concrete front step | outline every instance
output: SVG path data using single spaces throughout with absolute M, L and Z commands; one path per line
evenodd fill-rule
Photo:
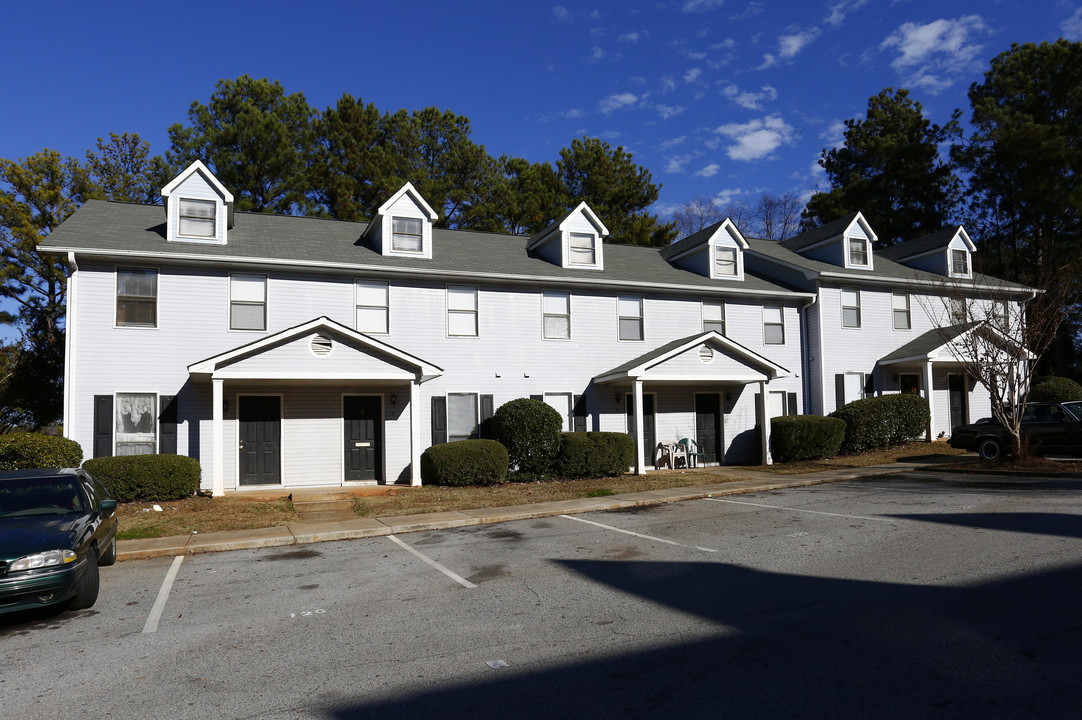
M 298 513 L 322 512 L 335 511 L 351 511 L 353 506 L 353 498 L 308 500 L 299 500 L 295 497 L 293 503 L 294 507 Z

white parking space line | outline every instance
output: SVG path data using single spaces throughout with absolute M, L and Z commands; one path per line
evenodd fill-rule
M 143 629 L 141 633 L 153 633 L 157 630 L 160 618 L 164 610 L 168 597 L 184 556 L 176 556 L 166 575 L 163 584 L 153 605 Z
M 698 550 L 704 552 L 713 553 L 717 552 L 717 550 L 699 546 L 689 545 L 658 537 L 643 534 L 607 525 L 571 515 L 560 515 L 560 517 L 575 521 L 626 534 L 647 540 Z
M 467 588 L 476 588 L 476 585 L 443 566 L 425 555 L 421 553 L 392 534 L 387 536 L 392 541 L 416 557 L 458 583 Z
M 851 519 L 875 521 L 893 524 L 897 524 L 896 519 L 877 517 L 860 516 L 794 508 L 757 503 L 729 500 L 717 498 L 704 498 L 710 501 L 749 506 L 780 510 L 829 516 Z

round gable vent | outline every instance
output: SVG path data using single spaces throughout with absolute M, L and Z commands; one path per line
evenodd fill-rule
M 333 348 L 333 344 L 331 338 L 322 334 L 316 334 L 310 338 L 309 348 L 311 352 L 318 357 L 326 356 L 330 354 Z
M 705 364 L 711 363 L 714 359 L 715 353 L 713 349 L 709 346 L 704 344 L 699 348 L 698 355 L 700 361 Z

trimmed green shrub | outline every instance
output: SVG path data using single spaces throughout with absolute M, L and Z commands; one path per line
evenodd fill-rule
M 771 421 L 771 449 L 774 460 L 780 462 L 787 462 L 830 458 L 838 455 L 845 437 L 846 423 L 838 418 L 813 415 L 775 417 Z
M 478 439 L 443 443 L 429 447 L 422 453 L 420 466 L 422 482 L 428 484 L 448 486 L 481 485 L 492 485 L 506 482 L 509 464 L 507 449 L 495 440 Z
M 624 475 L 634 463 L 634 440 L 629 434 L 610 432 L 565 432 L 561 434 L 559 451 L 553 467 L 553 475 L 565 479 L 607 477 Z
M 841 447 L 842 454 L 855 454 L 871 450 L 896 446 L 921 436 L 927 431 L 930 418 L 928 403 L 923 397 L 913 394 L 890 394 L 856 400 L 835 411 L 831 416 L 846 421 L 845 438 Z
M 191 496 L 198 490 L 201 472 L 199 462 L 191 457 L 167 454 L 100 457 L 88 460 L 82 466 L 103 484 L 113 498 L 120 502 L 147 501 L 166 501 L 183 499 Z
M 1027 399 L 1034 401 L 1044 401 L 1059 402 L 1082 401 L 1082 386 L 1076 382 L 1067 378 L 1054 376 L 1048 376 L 1038 379 L 1031 388 Z
M 526 398 L 520 398 L 504 404 L 495 413 L 492 420 L 492 427 L 495 438 L 506 447 L 512 471 L 533 475 L 543 475 L 550 471 L 560 447 L 560 435 L 563 422 L 559 413 L 543 401 Z
M 83 458 L 82 447 L 76 442 L 60 436 L 21 432 L 0 436 L 0 471 L 40 468 L 54 468 L 79 467 Z

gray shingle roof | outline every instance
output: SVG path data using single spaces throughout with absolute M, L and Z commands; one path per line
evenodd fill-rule
M 831 222 L 796 236 L 787 239 L 780 242 L 782 246 L 795 252 L 818 243 L 840 235 L 856 218 L 858 213 L 854 213 L 847 216 Z
M 963 227 L 960 225 L 954 225 L 933 233 L 877 251 L 875 256 L 896 260 L 901 260 L 940 248 L 945 249 L 956 234 Z
M 434 228 L 432 259 L 385 257 L 360 239 L 368 224 L 316 218 L 237 212 L 234 227 L 229 230 L 228 245 L 167 242 L 164 207 L 90 200 L 44 240 L 42 249 L 55 252 L 72 251 L 118 257 L 125 255 L 190 263 L 231 264 L 270 262 L 345 270 L 405 272 L 418 276 L 483 275 L 497 281 L 525 282 L 618 283 L 652 288 L 688 290 L 722 294 L 791 293 L 793 289 L 749 272 L 741 282 L 713 280 L 668 263 L 656 248 L 613 244 L 604 244 L 604 270 L 566 269 L 526 251 L 528 237 Z
M 686 237 L 661 249 L 661 255 L 668 259 L 680 254 L 685 251 L 701 244 L 708 240 L 724 222 L 724 220 L 702 229 L 693 234 Z
M 881 363 L 888 363 L 893 360 L 898 360 L 921 356 L 925 356 L 953 340 L 977 324 L 976 322 L 967 322 L 943 328 L 939 328 L 927 331 L 913 340 L 879 359 Z

